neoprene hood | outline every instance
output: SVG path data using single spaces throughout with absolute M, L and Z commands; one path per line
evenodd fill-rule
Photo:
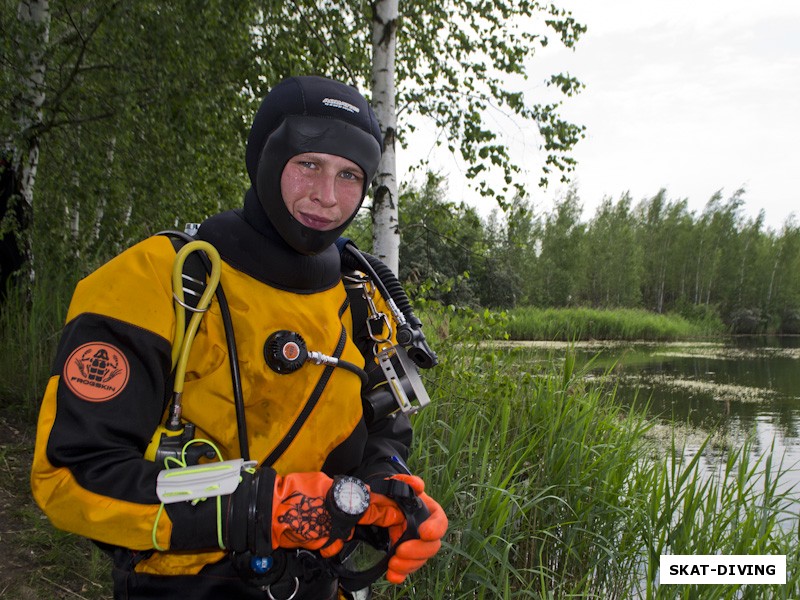
M 251 183 L 268 219 L 287 244 L 303 255 L 314 255 L 324 250 L 336 241 L 355 216 L 357 209 L 345 223 L 336 229 L 328 231 L 319 231 L 304 226 L 291 215 L 282 196 L 280 183 L 283 169 L 292 157 L 305 152 L 327 153 L 343 157 L 357 164 L 365 173 L 360 206 L 375 174 L 382 154 L 382 138 L 377 120 L 365 98 L 353 87 L 334 80 L 313 76 L 287 78 L 272 89 L 262 103 L 254 119 L 247 143 L 246 164 Z

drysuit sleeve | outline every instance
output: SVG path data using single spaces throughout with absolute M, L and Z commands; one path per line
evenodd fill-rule
M 413 435 L 411 425 L 407 416 L 400 414 L 379 420 L 369 426 L 367 441 L 364 452 L 365 459 L 359 467 L 354 475 L 365 481 L 376 475 L 390 475 L 410 472 L 406 464 L 413 439 Z
M 156 479 L 163 466 L 143 459 L 144 452 L 163 415 L 171 363 L 171 339 L 174 327 L 170 277 L 175 252 L 166 236 L 155 236 L 126 251 L 80 282 L 75 290 L 40 411 L 31 480 L 34 499 L 56 527 L 99 541 L 136 550 L 154 548 L 154 523 L 159 522 L 155 537 L 161 547 L 169 547 L 173 523 L 167 514 L 158 519 L 160 503 L 156 495 Z M 209 518 L 211 530 L 215 519 Z

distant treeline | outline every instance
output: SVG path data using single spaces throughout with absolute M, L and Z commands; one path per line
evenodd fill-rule
M 743 191 L 724 199 L 720 193 L 713 196 L 699 215 L 689 210 L 686 200 L 669 200 L 663 190 L 636 203 L 626 194 L 616 201 L 605 199 L 588 222 L 581 221 L 582 207 L 578 191 L 572 190 L 559 200 L 550 213 L 539 213 L 529 201 L 519 201 L 483 220 L 472 207 L 448 199 L 444 180 L 431 174 L 423 186 L 407 188 L 400 201 L 401 255 L 401 279 L 422 296 L 458 306 L 509 308 L 521 306 L 555 307 L 638 308 L 659 313 L 674 312 L 694 321 L 722 319 L 734 333 L 800 333 L 800 226 L 790 217 L 779 232 L 765 228 L 763 213 L 753 220 L 742 217 Z M 367 239 L 367 218 L 359 222 L 363 239 Z

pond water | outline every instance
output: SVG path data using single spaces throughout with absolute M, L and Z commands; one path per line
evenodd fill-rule
M 564 355 L 569 347 L 574 348 L 577 364 L 588 368 L 588 377 L 606 377 L 607 382 L 617 384 L 617 395 L 626 403 L 648 404 L 648 413 L 669 431 L 680 430 L 689 454 L 696 450 L 709 434 L 715 434 L 718 442 L 709 446 L 703 457 L 710 469 L 715 462 L 724 460 L 724 447 L 736 447 L 750 433 L 755 437 L 754 454 L 763 454 L 773 448 L 776 464 L 783 457 L 784 475 L 781 488 L 794 487 L 800 498 L 800 336 L 767 338 L 738 337 L 721 340 L 661 343 L 610 343 L 596 342 L 561 344 L 529 342 L 521 344 L 539 356 L 553 358 Z

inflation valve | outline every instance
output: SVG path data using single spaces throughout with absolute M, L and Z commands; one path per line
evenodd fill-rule
M 303 365 L 308 358 L 308 352 L 305 342 L 299 333 L 286 330 L 279 330 L 270 335 L 264 344 L 264 354 L 267 365 L 276 372 L 282 374 L 293 373 Z

